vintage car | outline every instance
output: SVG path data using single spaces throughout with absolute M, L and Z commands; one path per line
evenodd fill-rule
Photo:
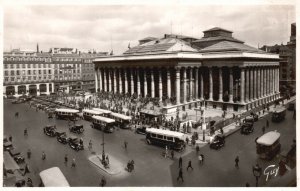
M 9 152 L 10 154 L 16 162 L 18 164 L 20 164 L 25 162 L 25 158 L 21 155 L 20 151 L 19 151 L 15 149 L 13 149 L 9 150 Z
M 258 121 L 259 116 L 256 114 L 252 112 L 251 112 L 250 116 L 253 117 L 254 121 L 254 122 Z
M 47 125 L 47 126 L 43 128 L 45 134 L 51 137 L 55 137 L 57 134 L 56 130 L 56 126 L 51 125 Z
M 57 138 L 58 142 L 62 143 L 63 144 L 67 144 L 69 142 L 69 138 L 67 137 L 66 132 L 62 132 L 57 134 Z
M 247 123 L 246 122 L 250 123 L 254 123 L 255 121 L 254 117 L 252 115 L 245 117 L 245 119 L 243 121 L 243 123 Z
M 78 124 L 75 125 L 70 127 L 69 130 L 74 133 L 81 134 L 79 133 L 83 133 L 84 130 L 83 125 L 76 125 Z
M 77 151 L 82 150 L 84 149 L 83 145 L 77 137 L 73 136 L 68 139 L 69 145 L 71 148 Z
M 210 148 L 212 149 L 216 149 L 217 150 L 224 146 L 225 144 L 225 137 L 222 135 L 216 135 L 214 139 L 210 144 Z
M 246 123 L 248 122 L 244 123 L 241 125 L 241 134 L 243 134 L 247 135 L 253 132 L 254 130 L 253 123 Z
M 135 132 L 138 134 L 146 135 L 146 127 L 142 126 L 140 126 L 136 128 Z

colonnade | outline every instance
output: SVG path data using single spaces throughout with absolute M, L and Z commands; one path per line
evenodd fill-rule
M 96 84 L 95 82 L 96 90 L 105 91 L 134 94 L 135 93 L 139 96 L 144 96 L 157 97 L 161 100 L 165 95 L 169 98 L 176 97 L 176 105 L 187 103 L 196 100 L 204 100 L 207 93 L 206 101 L 224 102 L 224 85 L 226 85 L 226 91 L 229 99 L 225 101 L 231 103 L 237 102 L 240 104 L 247 104 L 266 97 L 270 96 L 274 98 L 279 92 L 279 68 L 277 64 L 273 66 L 250 66 L 232 67 L 202 66 L 181 67 L 177 66 L 173 67 L 150 68 L 136 67 L 130 68 L 96 67 L 95 76 Z M 209 83 L 206 89 L 204 91 L 204 84 Z M 228 80 L 223 81 L 226 74 Z M 218 99 L 213 98 L 218 94 Z M 214 92 L 214 89 L 218 89 L 218 92 Z

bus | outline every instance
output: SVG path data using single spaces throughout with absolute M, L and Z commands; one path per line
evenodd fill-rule
M 270 160 L 279 153 L 281 148 L 280 139 L 280 133 L 275 131 L 271 131 L 267 133 L 266 133 L 260 137 L 256 140 L 256 151 L 260 158 Z
M 99 116 L 103 114 L 103 112 L 97 111 L 96 110 L 84 109 L 82 113 L 83 113 L 83 118 L 88 121 L 91 121 L 92 120 L 92 116 Z
M 74 109 L 70 109 L 60 108 L 59 109 L 55 109 L 55 114 L 57 119 L 63 119 L 75 121 L 76 120 L 78 116 L 79 110 Z
M 115 120 L 113 119 L 108 118 L 100 116 L 93 116 L 92 119 L 92 128 L 95 128 L 103 131 L 104 132 L 110 133 L 114 132 Z
M 109 117 L 112 112 L 112 111 L 98 108 L 93 108 L 92 110 L 98 111 L 104 113 L 102 115 L 105 117 Z
M 67 180 L 61 171 L 58 167 L 53 167 L 42 171 L 39 173 L 41 180 L 41 186 L 48 187 L 70 187 L 70 186 Z
M 285 119 L 286 112 L 286 108 L 284 107 L 283 107 L 276 109 L 272 114 L 272 121 L 275 122 L 279 122 Z
M 129 125 L 132 118 L 133 117 L 117 113 L 112 112 L 111 114 L 110 112 L 110 116 L 114 119 L 115 119 L 116 123 L 117 126 L 124 129 L 128 129 L 130 127 Z
M 163 146 L 163 147 L 167 146 L 171 149 L 179 151 L 181 151 L 185 148 L 184 135 L 183 133 L 167 130 L 158 129 L 154 128 L 149 128 L 147 129 L 146 130 L 146 140 L 149 145 L 152 144 L 154 144 L 159 146 Z

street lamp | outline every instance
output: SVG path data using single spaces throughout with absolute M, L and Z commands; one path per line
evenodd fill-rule
M 258 181 L 262 173 L 262 169 L 257 163 L 252 169 L 254 177 L 256 178 L 256 187 L 258 187 Z
M 105 158 L 105 151 L 104 144 L 105 146 L 104 137 L 104 128 L 102 131 L 102 145 L 101 143 L 102 147 L 102 150 L 103 148 L 102 153 L 102 164 L 104 164 Z

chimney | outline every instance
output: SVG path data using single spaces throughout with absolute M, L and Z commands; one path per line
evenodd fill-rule
M 35 52 L 39 53 L 39 46 L 37 42 L 37 51 Z

